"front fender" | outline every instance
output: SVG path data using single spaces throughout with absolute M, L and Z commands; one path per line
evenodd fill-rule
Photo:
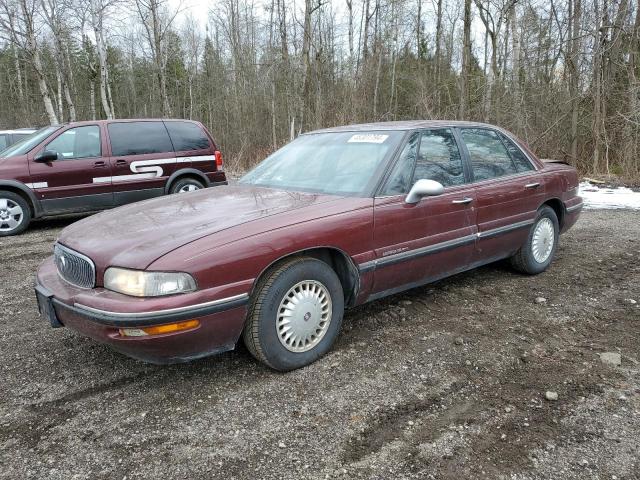
M 17 190 L 24 194 L 28 198 L 31 205 L 33 209 L 33 217 L 36 218 L 41 217 L 43 213 L 42 207 L 40 202 L 37 198 L 33 190 L 24 183 L 18 181 L 12 180 L 0 180 L 0 189 L 3 189 L 3 187 L 8 187 L 7 190 Z

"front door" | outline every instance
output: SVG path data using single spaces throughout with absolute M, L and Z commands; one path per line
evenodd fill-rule
M 462 128 L 460 133 L 472 166 L 477 204 L 478 242 L 474 260 L 481 263 L 511 256 L 525 241 L 536 216 L 536 210 L 544 200 L 545 185 L 531 163 L 520 149 L 506 137 L 495 130 L 484 128 Z
M 422 284 L 467 268 L 472 259 L 476 237 L 475 198 L 474 188 L 468 183 L 469 175 L 454 135 L 451 129 L 433 129 L 412 133 L 379 196 L 374 200 L 374 245 L 376 256 L 373 296 L 380 296 Z M 443 195 L 424 198 L 416 204 L 409 204 L 404 201 L 410 188 L 418 179 L 429 179 L 438 181 L 445 187 Z
M 113 206 L 113 195 L 110 181 L 98 183 L 93 180 L 98 177 L 110 177 L 111 173 L 108 156 L 105 155 L 104 134 L 100 125 L 95 124 L 69 128 L 61 131 L 43 147 L 29 155 L 29 169 L 33 188 L 42 204 L 45 214 L 99 210 Z M 44 150 L 58 153 L 57 159 L 46 163 L 36 162 L 34 158 Z

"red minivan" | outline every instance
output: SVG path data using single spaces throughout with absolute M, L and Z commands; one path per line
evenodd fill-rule
M 3 151 L 0 157 L 0 236 L 14 235 L 26 230 L 32 218 L 56 215 L 101 210 L 167 194 L 187 192 L 227 183 L 223 167 L 222 156 L 213 138 L 201 123 L 187 120 L 109 120 L 71 123 L 43 128 L 27 138 Z

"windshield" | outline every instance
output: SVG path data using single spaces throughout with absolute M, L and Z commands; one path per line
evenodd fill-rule
M 240 179 L 240 183 L 281 189 L 314 192 L 337 195 L 359 195 L 364 193 L 369 183 L 382 166 L 385 158 L 394 151 L 405 132 L 387 131 L 320 133 L 303 135 L 274 153 Z
M 43 128 L 21 140 L 21 141 L 0 152 L 0 157 L 4 158 L 9 157 L 13 157 L 26 154 L 51 134 L 60 128 L 59 126 L 52 126 Z

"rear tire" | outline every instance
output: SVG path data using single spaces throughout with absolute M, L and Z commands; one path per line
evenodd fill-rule
M 30 223 L 32 218 L 31 209 L 27 201 L 21 196 L 15 193 L 8 191 L 0 191 L 0 237 L 10 236 L 19 234 L 26 230 Z
M 340 330 L 344 311 L 344 297 L 341 283 L 333 269 L 322 261 L 307 256 L 287 261 L 266 274 L 258 283 L 250 302 L 247 320 L 243 333 L 244 343 L 255 358 L 275 370 L 288 371 L 300 368 L 314 362 L 328 352 L 334 343 Z
M 203 189 L 204 187 L 203 183 L 200 181 L 190 177 L 184 177 L 177 180 L 171 185 L 170 192 L 171 194 L 178 193 L 186 193 Z
M 525 243 L 510 260 L 513 268 L 520 272 L 532 275 L 538 274 L 546 270 L 553 260 L 557 249 L 559 237 L 559 223 L 555 211 L 550 207 L 545 205 L 538 210 L 536 219 L 530 230 L 529 234 Z

